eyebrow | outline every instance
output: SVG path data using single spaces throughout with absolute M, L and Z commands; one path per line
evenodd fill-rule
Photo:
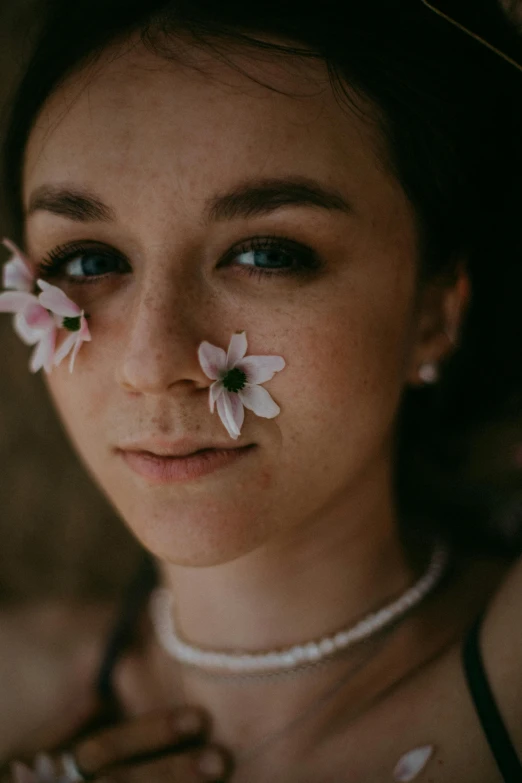
M 232 191 L 217 195 L 208 200 L 205 205 L 205 216 L 208 221 L 221 221 L 241 218 L 245 219 L 267 215 L 281 208 L 304 206 L 348 213 L 353 211 L 352 205 L 334 188 L 324 186 L 312 179 L 302 177 L 281 179 L 273 178 L 247 182 L 235 187 Z M 42 185 L 32 194 L 26 214 L 26 218 L 40 209 L 79 222 L 112 222 L 116 220 L 116 212 L 93 194 L 86 191 L 65 187 Z

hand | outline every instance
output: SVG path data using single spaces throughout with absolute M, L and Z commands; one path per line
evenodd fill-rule
M 208 742 L 209 721 L 201 711 L 194 708 L 181 708 L 175 710 L 154 712 L 99 732 L 78 742 L 71 750 L 80 769 L 88 779 L 100 783 L 211 783 L 228 780 L 231 772 L 230 756 L 222 749 Z M 29 781 L 29 776 L 19 769 L 12 783 Z M 56 768 L 56 781 L 63 773 L 58 758 L 54 759 Z

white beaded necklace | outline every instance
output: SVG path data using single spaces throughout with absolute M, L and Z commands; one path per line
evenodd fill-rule
M 174 626 L 172 597 L 166 589 L 158 588 L 152 593 L 150 601 L 150 614 L 157 639 L 166 652 L 180 663 L 206 670 L 251 676 L 290 671 L 315 664 L 373 635 L 405 614 L 413 607 L 417 605 L 434 589 L 445 573 L 449 560 L 449 550 L 443 542 L 437 541 L 430 563 L 424 575 L 400 597 L 386 606 L 364 618 L 352 627 L 321 639 L 279 650 L 257 653 L 214 651 L 196 647 L 181 639 Z

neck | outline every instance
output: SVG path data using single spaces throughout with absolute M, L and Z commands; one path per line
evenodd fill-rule
M 301 524 L 298 528 L 246 556 L 222 565 L 197 569 L 161 564 L 162 584 L 173 594 L 177 629 L 190 643 L 203 647 L 228 651 L 260 652 L 302 643 L 353 625 L 364 616 L 397 597 L 415 582 L 426 567 L 432 551 L 430 540 L 412 551 L 406 551 L 399 538 L 389 484 L 386 480 L 377 487 L 373 481 L 355 497 L 349 493 Z M 187 667 L 178 667 L 178 688 L 183 692 L 185 700 L 205 706 L 213 717 L 221 740 L 238 753 L 257 745 L 263 737 L 309 708 L 310 703 L 329 691 L 337 680 L 373 657 L 375 650 L 371 639 L 317 670 L 286 678 L 269 681 L 248 681 L 239 687 L 232 681 L 208 678 Z M 373 684 L 363 674 L 355 673 L 356 685 L 360 704 L 364 703 Z M 408 650 L 401 649 L 401 658 L 408 657 Z
M 348 626 L 404 590 L 414 582 L 431 541 L 422 542 L 422 551 L 407 551 L 400 540 L 388 480 L 376 486 L 374 480 L 355 495 L 350 491 L 292 529 L 252 552 L 231 562 L 204 568 L 190 568 L 161 563 L 161 583 L 173 594 L 176 624 L 181 634 L 193 644 L 215 649 L 255 652 L 287 646 L 316 638 Z

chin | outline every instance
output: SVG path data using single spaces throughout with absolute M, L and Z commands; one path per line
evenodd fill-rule
M 243 508 L 230 502 L 217 508 L 208 503 L 201 503 L 197 511 L 181 507 L 177 510 L 152 508 L 148 506 L 118 509 L 126 525 L 146 550 L 160 560 L 173 565 L 201 568 L 222 565 L 244 556 L 259 548 L 271 537 L 264 521 L 253 514 L 251 503 L 244 503 Z

